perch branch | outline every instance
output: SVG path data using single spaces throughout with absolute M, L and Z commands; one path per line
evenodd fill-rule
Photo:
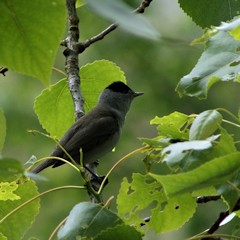
M 115 24 L 112 24 L 105 29 L 103 31 L 82 43 L 79 44 L 79 53 L 81 53 L 92 44 L 103 39 L 104 37 L 116 29 L 119 25 L 117 23 L 113 23 Z M 145 9 L 149 6 L 152 1 L 153 0 L 143 0 L 139 6 L 139 7 L 134 10 L 134 13 L 144 13 Z
M 69 85 L 69 90 L 70 90 L 74 105 L 75 113 L 75 120 L 77 120 L 84 115 L 84 109 L 83 105 L 84 103 L 84 99 L 81 93 L 80 88 L 79 64 L 78 57 L 79 53 L 77 45 L 78 45 L 79 35 L 79 29 L 78 27 L 79 19 L 77 15 L 75 4 L 76 4 L 76 0 L 66 0 L 66 4 L 68 13 L 68 34 L 67 38 L 63 41 L 63 43 L 66 47 L 66 48 L 63 53 L 64 54 L 66 58 L 65 69 L 67 74 Z

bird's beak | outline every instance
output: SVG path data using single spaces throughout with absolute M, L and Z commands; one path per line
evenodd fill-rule
M 134 96 L 134 98 L 138 96 L 140 96 L 144 94 L 143 92 L 135 92 L 133 96 Z

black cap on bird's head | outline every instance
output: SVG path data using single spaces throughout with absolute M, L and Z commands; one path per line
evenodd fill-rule
M 105 89 L 108 89 L 114 92 L 118 93 L 129 94 L 133 95 L 133 97 L 135 97 L 139 96 L 143 94 L 142 92 L 135 92 L 124 83 L 120 81 L 116 81 L 112 83 Z
M 110 107 L 113 109 L 118 109 L 121 113 L 123 117 L 124 118 L 130 107 L 131 103 L 135 97 L 142 95 L 144 93 L 139 92 L 135 92 L 124 83 L 120 81 L 115 81 L 105 88 L 101 95 L 100 95 L 98 104 L 103 105 L 104 103 L 104 108 L 106 108 L 106 106 Z

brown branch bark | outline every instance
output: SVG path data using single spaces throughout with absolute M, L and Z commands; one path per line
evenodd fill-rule
M 63 52 L 66 58 L 65 69 L 66 71 L 69 84 L 69 90 L 70 90 L 73 101 L 75 113 L 75 120 L 79 119 L 80 117 L 84 115 L 84 109 L 83 105 L 84 103 L 84 99 L 81 93 L 80 88 L 79 64 L 78 57 L 79 53 L 78 49 L 79 31 L 78 25 L 79 23 L 79 19 L 77 15 L 75 4 L 76 4 L 76 0 L 67 0 L 66 3 L 68 14 L 68 35 L 66 39 L 64 40 L 64 44 L 67 48 Z
M 84 42 L 79 44 L 79 53 L 82 53 L 87 48 L 94 43 L 101 40 L 106 36 L 116 29 L 119 25 L 116 23 L 109 25 L 108 27 L 98 34 L 89 39 Z M 134 13 L 144 13 L 145 9 L 149 6 L 152 1 L 153 0 L 143 0 L 139 6 L 139 7 L 135 9 Z

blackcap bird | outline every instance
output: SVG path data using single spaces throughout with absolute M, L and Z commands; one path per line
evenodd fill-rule
M 78 120 L 70 127 L 62 138 L 59 143 L 78 164 L 80 161 L 80 149 L 82 149 L 82 157 L 84 165 L 90 164 L 112 150 L 116 145 L 119 139 L 126 115 L 134 98 L 143 94 L 140 92 L 135 92 L 122 82 L 118 81 L 114 82 L 104 89 L 99 98 L 98 105 Z M 38 173 L 51 165 L 54 168 L 64 164 L 64 162 L 56 159 L 51 159 L 43 162 L 31 171 L 33 173 Z M 60 147 L 56 146 L 50 156 L 58 157 L 71 161 Z

